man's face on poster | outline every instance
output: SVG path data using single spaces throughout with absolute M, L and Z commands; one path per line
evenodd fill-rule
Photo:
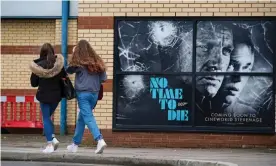
M 197 29 L 196 50 L 196 72 L 224 72 L 226 71 L 230 61 L 230 55 L 233 49 L 233 36 L 232 31 L 222 24 L 219 24 L 211 22 L 200 22 Z M 207 75 L 209 76 L 200 76 L 196 77 L 196 87 L 198 91 L 207 97 L 214 97 L 219 89 L 222 83 L 224 76 Z
M 230 64 L 227 70 L 227 71 L 232 72 L 251 72 L 253 66 L 254 60 L 254 55 L 252 51 L 251 47 L 245 44 L 237 44 L 232 54 L 231 55 L 231 59 Z M 239 96 L 249 78 L 249 76 L 231 75 L 229 76 L 225 76 L 221 89 L 221 93 L 224 95 L 221 97 L 225 98 L 225 102 L 226 104 L 230 104 L 234 102 Z

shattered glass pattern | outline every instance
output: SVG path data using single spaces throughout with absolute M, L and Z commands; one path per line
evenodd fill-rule
M 275 34 L 276 25 L 276 21 L 272 22 L 270 21 L 266 21 L 264 22 L 255 23 L 251 26 L 247 26 L 251 33 L 252 40 L 256 51 L 254 66 L 252 72 L 273 72 L 273 58 L 275 55 L 275 51 L 276 45 L 275 36 L 272 34 Z
M 273 71 L 273 60 L 276 55 L 276 37 L 275 33 L 276 27 L 276 21 L 198 21 L 197 27 L 196 46 L 193 46 L 193 21 L 146 21 L 120 21 L 117 28 L 118 32 L 118 53 L 120 64 L 116 70 L 119 71 L 129 72 L 128 75 L 122 75 L 118 76 L 119 84 L 117 88 L 117 119 L 126 121 L 120 121 L 120 124 L 139 124 L 144 125 L 161 123 L 163 116 L 160 112 L 158 102 L 156 107 L 156 104 L 150 97 L 149 79 L 151 75 L 129 75 L 133 72 L 162 72 L 166 77 L 166 72 L 170 73 L 174 72 L 179 74 L 176 79 L 172 79 L 170 83 L 173 88 L 178 87 L 183 87 L 183 89 L 191 90 L 191 76 L 185 76 L 185 72 L 192 72 L 193 47 L 196 47 L 196 72 L 210 72 L 212 75 L 201 75 L 197 73 L 196 78 L 196 103 L 192 104 L 198 104 L 197 95 L 201 102 L 208 100 L 212 101 L 216 97 L 220 97 L 219 93 L 226 76 L 213 74 L 219 72 L 242 72 L 236 71 L 231 63 L 231 54 L 235 47 L 236 38 L 240 35 L 240 38 L 245 38 L 243 35 L 248 35 L 253 45 L 254 59 L 253 66 L 247 72 L 267 73 L 271 74 Z M 274 99 L 273 88 L 273 80 L 271 76 L 250 76 L 242 90 L 237 97 L 237 102 L 244 105 L 251 107 L 259 113 L 258 117 L 263 117 L 266 121 L 262 125 L 267 126 L 270 124 L 272 116 Z M 240 29 L 248 31 L 248 34 L 240 33 Z M 218 103 L 206 104 L 215 107 Z M 206 107 L 202 107 L 202 112 L 207 111 Z M 192 95 L 186 92 L 190 99 Z M 147 124 L 142 124 L 148 119 Z
M 273 88 L 273 78 L 265 75 L 273 73 L 273 58 L 275 57 L 276 39 L 275 33 L 276 25 L 276 21 L 202 21 L 197 23 L 196 54 L 196 72 L 209 72 L 214 74 L 218 72 L 229 72 L 229 74 L 223 75 L 202 75 L 198 74 L 196 78 L 196 88 L 198 93 L 196 93 L 196 109 L 197 125 L 204 125 L 211 126 L 220 124 L 221 125 L 250 126 L 252 123 L 255 127 L 260 126 L 269 126 L 272 122 L 274 109 L 273 106 L 274 101 Z M 217 123 L 213 121 L 205 121 L 212 116 L 211 112 L 222 113 L 229 117 L 239 114 L 246 116 L 254 115 L 258 118 L 262 118 L 262 123 L 240 122 L 234 123 Z M 238 72 L 264 73 L 265 76 L 246 76 L 242 74 L 237 74 Z M 234 72 L 236 75 L 229 75 Z
M 168 110 L 160 110 L 160 104 L 158 99 L 153 99 L 150 90 L 150 77 L 165 77 L 168 81 L 168 88 L 173 88 L 171 89 L 179 88 L 183 89 L 183 99 L 179 100 L 179 104 L 176 109 L 186 109 L 191 111 L 191 102 L 192 90 L 191 86 L 182 84 L 179 80 L 181 79 L 180 76 L 174 76 L 162 75 L 164 76 L 156 75 L 118 75 L 117 101 L 116 122 L 117 124 L 153 125 L 186 125 L 191 123 L 191 121 L 168 121 L 167 118 Z M 189 119 L 191 119 L 191 114 L 189 114 Z M 191 77 L 190 75 L 186 77 Z
M 139 95 L 140 93 L 145 91 L 146 87 L 144 80 L 142 75 L 128 75 L 123 78 L 124 93 L 125 93 L 127 98 L 132 99 L 133 99 Z
M 273 114 L 275 109 L 274 104 L 275 101 L 273 91 L 273 77 L 269 76 L 240 76 L 236 75 L 235 78 L 238 78 L 242 81 L 246 81 L 244 85 L 242 82 L 237 82 L 230 85 L 230 89 L 224 89 L 222 84 L 219 90 L 215 97 L 211 99 L 205 96 L 201 93 L 196 93 L 196 108 L 195 113 L 196 119 L 196 125 L 203 126 L 225 126 L 248 127 L 273 127 L 270 125 L 274 123 L 274 119 Z M 242 120 L 232 120 L 238 118 Z M 240 89 L 242 91 L 239 93 Z M 258 119 L 258 121 L 253 121 Z
M 220 22 L 204 21 L 202 21 L 197 24 L 196 53 L 196 71 L 199 72 L 225 72 L 229 64 L 230 60 L 230 54 L 234 47 L 233 44 L 233 35 L 231 30 L 228 25 L 224 24 Z
M 200 21 L 197 26 L 197 40 L 196 65 L 196 71 L 211 72 L 226 72 L 225 68 L 222 67 L 227 65 L 230 60 L 225 58 L 226 55 L 223 51 L 224 47 L 233 50 L 230 46 L 231 44 L 229 43 L 235 35 L 247 35 L 240 33 L 241 29 L 248 31 L 254 47 L 255 59 L 254 66 L 252 72 L 273 72 L 273 57 L 275 53 L 275 37 L 273 37 L 274 31 L 276 27 L 276 21 Z M 228 31 L 230 34 L 226 35 Z M 206 53 L 205 55 L 200 52 Z M 228 45 L 227 47 L 226 42 Z
M 117 119 L 131 119 L 127 115 L 136 111 L 137 108 L 134 107 L 135 104 L 139 102 L 143 95 L 147 94 L 148 85 L 145 76 L 141 75 L 125 75 L 120 77 L 119 78 L 119 84 L 118 99 L 119 97 L 118 104 L 118 108 L 117 116 L 116 114 Z
M 118 45 L 120 64 L 120 71 L 135 72 L 177 72 L 192 71 L 192 22 L 180 21 L 120 21 L 118 25 L 118 35 L 119 41 Z M 182 70 L 185 68 L 182 66 L 189 66 L 186 70 Z M 188 58 L 183 58 L 187 56 L 189 54 Z
M 134 107 L 136 103 L 139 103 L 143 97 L 143 96 L 147 94 L 147 89 L 149 89 L 149 87 L 147 83 L 146 76 L 140 75 L 122 75 L 118 77 L 119 82 L 118 95 L 118 104 L 117 119 L 127 119 L 131 118 L 127 116 L 127 115 L 136 111 L 137 109 L 138 108 Z
M 273 81 L 272 77 L 258 76 L 253 76 L 251 77 L 250 77 L 246 85 L 238 98 L 241 103 L 252 107 L 253 108 L 258 112 L 266 111 L 270 111 L 273 107 L 273 101 L 274 103 L 273 96 Z
M 118 45 L 120 64 L 120 71 L 133 71 L 156 72 L 166 71 L 171 72 L 188 72 L 192 71 L 192 36 L 193 32 L 192 27 L 192 22 L 180 21 L 120 21 L 118 25 L 119 44 Z M 215 64 L 219 59 L 217 52 L 221 51 L 224 44 L 228 39 L 228 46 L 232 35 L 227 34 L 227 30 L 233 34 L 239 32 L 234 26 L 248 30 L 255 49 L 255 56 L 256 58 L 252 72 L 273 72 L 273 57 L 275 44 L 273 36 L 269 35 L 274 33 L 272 30 L 276 28 L 276 23 L 272 21 L 202 21 L 198 23 L 197 36 L 197 45 L 204 39 L 205 41 L 209 41 L 209 47 L 211 41 L 216 41 L 222 47 L 212 51 L 212 57 L 202 56 L 201 57 L 197 48 L 197 71 L 202 71 L 201 69 L 208 62 L 207 69 L 203 71 L 215 71 L 213 72 L 225 71 L 225 69 L 214 69 Z M 201 50 L 208 51 L 207 45 L 203 45 Z M 227 66 L 227 60 L 224 60 L 221 66 Z

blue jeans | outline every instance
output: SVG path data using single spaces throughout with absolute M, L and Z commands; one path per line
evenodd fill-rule
M 95 141 L 102 139 L 102 136 L 100 132 L 94 116 L 92 112 L 92 110 L 95 106 L 98 98 L 98 93 L 86 92 L 77 92 L 77 99 L 80 110 L 77 121 L 75 132 L 73 139 L 74 144 L 78 145 L 81 143 L 83 135 L 85 129 L 85 125 L 87 125 L 94 138 Z
M 44 133 L 46 137 L 48 143 L 52 142 L 52 135 L 54 132 L 54 125 L 51 119 L 51 117 L 58 105 L 58 103 L 54 103 L 50 104 L 40 103 L 40 105 L 42 113 L 44 129 Z

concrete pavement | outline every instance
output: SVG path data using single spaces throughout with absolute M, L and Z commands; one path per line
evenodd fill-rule
M 89 164 L 104 164 L 132 165 L 172 165 L 203 166 L 207 165 L 211 166 L 214 165 L 219 166 L 228 165 L 235 166 L 233 165 L 246 166 L 276 166 L 276 151 L 267 149 L 168 149 L 122 148 L 114 148 L 108 147 L 102 155 L 94 155 L 94 147 L 80 147 L 78 153 L 72 154 L 67 153 L 66 147 L 71 141 L 71 137 L 60 139 L 63 143 L 60 144 L 60 148 L 52 154 L 48 155 L 42 154 L 43 144 L 45 141 L 42 136 L 24 136 L 25 139 L 22 139 L 22 136 L 13 136 L 13 137 L 2 135 L 2 149 L 1 147 L 2 160 L 28 160 L 37 161 L 60 162 L 91 163 Z
M 75 163 L 67 163 L 51 162 L 33 162 L 27 161 L 29 162 L 15 161 L 2 161 L 1 164 L 1 166 L 121 166 L 119 165 L 108 165 L 92 164 L 79 164 L 79 165 Z

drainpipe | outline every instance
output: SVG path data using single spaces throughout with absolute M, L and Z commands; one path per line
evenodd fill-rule
M 61 51 L 64 58 L 64 66 L 66 69 L 67 65 L 67 48 L 68 30 L 68 26 L 69 8 L 69 1 L 67 0 L 62 0 L 62 28 L 61 47 Z M 67 132 L 67 101 L 64 97 L 61 102 L 60 120 L 60 133 L 61 135 L 65 135 Z

